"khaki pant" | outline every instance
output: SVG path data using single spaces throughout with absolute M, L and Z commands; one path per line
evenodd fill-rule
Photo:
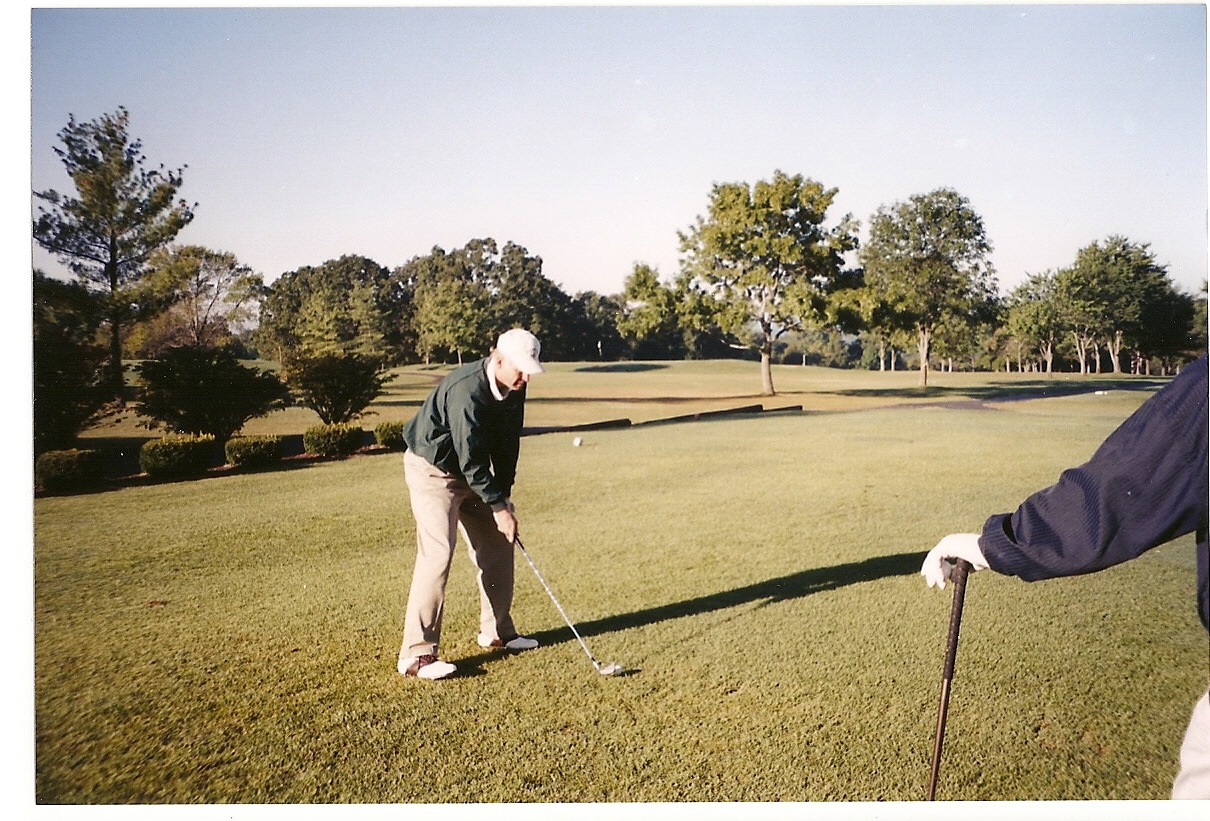
M 470 557 L 478 572 L 477 576 L 480 593 L 480 632 L 490 639 L 509 638 L 517 634 L 510 615 L 514 584 L 514 547 L 497 529 L 491 508 L 476 495 L 461 477 L 446 473 L 408 450 L 404 456 L 405 475 L 416 525 L 418 551 L 405 616 L 403 643 L 400 652 L 400 659 L 438 653 L 446 587 L 459 530 L 468 544 Z

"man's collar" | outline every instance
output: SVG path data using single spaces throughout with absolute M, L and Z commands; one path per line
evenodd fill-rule
M 486 363 L 486 373 L 490 389 L 496 400 L 501 401 L 507 398 L 511 390 L 501 387 L 496 379 L 495 362 L 494 358 L 489 356 Z

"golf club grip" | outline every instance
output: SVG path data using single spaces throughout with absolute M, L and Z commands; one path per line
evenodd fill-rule
M 954 587 L 943 679 L 950 682 L 953 677 L 960 626 L 964 602 L 966 585 L 971 566 L 968 562 L 962 559 L 958 559 L 951 576 Z

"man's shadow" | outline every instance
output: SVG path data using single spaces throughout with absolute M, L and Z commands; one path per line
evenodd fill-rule
M 918 573 L 925 555 L 922 551 L 884 556 L 823 568 L 810 569 L 741 587 L 689 599 L 576 624 L 576 629 L 582 637 L 600 635 L 675 619 L 718 611 L 753 602 L 769 604 L 801 598 L 815 593 L 833 590 L 853 584 Z M 527 634 L 544 646 L 556 645 L 576 640 L 571 631 L 564 627 Z M 495 656 L 495 653 L 458 661 L 472 667 Z

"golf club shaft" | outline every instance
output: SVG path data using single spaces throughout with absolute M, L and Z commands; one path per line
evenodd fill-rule
M 596 669 L 601 667 L 593 656 L 585 642 L 578 632 L 553 592 L 547 583 L 518 537 L 515 542 L 546 592 L 575 636 L 580 645 Z
M 954 584 L 954 588 L 938 716 L 927 800 L 934 801 L 939 771 L 942 747 L 956 656 L 967 579 L 971 566 L 966 560 L 959 559 L 951 574 L 951 580 Z

